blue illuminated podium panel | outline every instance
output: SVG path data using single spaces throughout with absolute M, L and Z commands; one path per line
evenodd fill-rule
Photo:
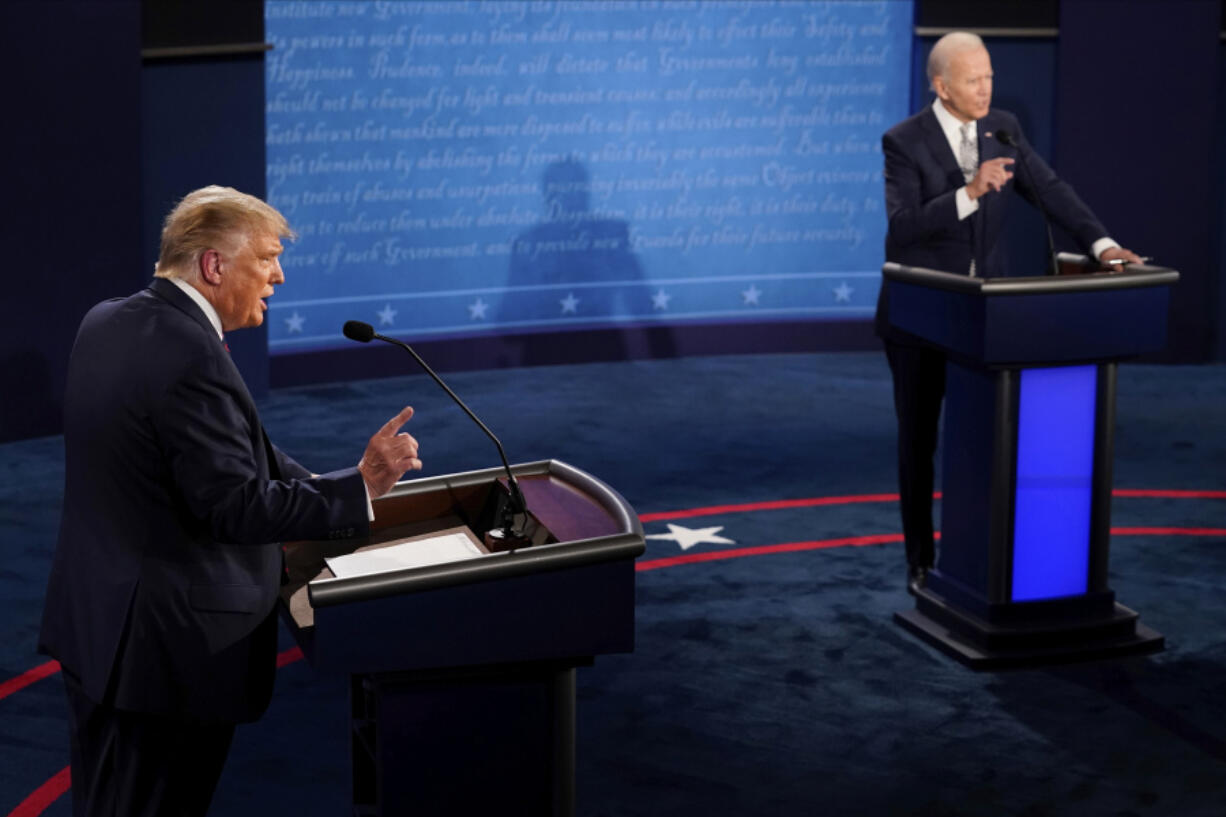
M 1107 583 L 1116 361 L 1159 350 L 1164 345 L 1170 287 L 1179 279 L 1177 271 L 1140 266 L 1121 273 L 1085 273 L 1039 278 L 984 279 L 887 263 L 882 270 L 889 290 L 891 325 L 945 350 L 948 363 L 943 439 L 941 539 L 937 564 L 916 596 L 916 608 L 896 615 L 901 624 L 971 666 L 984 669 L 1085 659 L 1160 650 L 1163 636 L 1139 623 L 1137 613 L 1117 603 Z

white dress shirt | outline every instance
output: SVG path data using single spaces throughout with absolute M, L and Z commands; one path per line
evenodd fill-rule
M 167 279 L 189 296 L 201 310 L 214 328 L 220 339 L 224 337 L 220 316 L 210 302 L 192 285 L 181 279 L 174 277 Z

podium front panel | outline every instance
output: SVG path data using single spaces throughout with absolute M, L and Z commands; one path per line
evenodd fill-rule
M 893 326 L 942 348 L 951 356 L 983 366 L 1018 367 L 1080 363 L 1126 358 L 1157 351 L 1165 346 L 1170 285 L 1179 279 L 1177 271 L 1138 267 L 1135 271 L 1034 278 L 979 278 L 888 263 L 883 267 L 888 295 L 890 321 Z
M 632 652 L 634 645 L 634 560 L 624 560 L 445 587 L 351 602 L 317 609 L 311 662 L 319 669 L 363 673 L 536 661 Z
M 1165 345 L 1169 287 L 1159 286 L 1049 294 L 1026 294 L 992 297 L 985 302 L 984 323 L 991 330 L 983 334 L 982 349 L 977 348 L 976 338 L 967 338 L 970 344 L 959 351 L 968 355 L 980 355 L 988 365 L 1038 365 L 1115 359 L 1156 352 Z

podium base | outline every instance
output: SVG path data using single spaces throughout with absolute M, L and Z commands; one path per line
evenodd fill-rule
M 1036 667 L 1160 652 L 1164 647 L 1164 636 L 1139 622 L 1137 612 L 1117 603 L 1113 604 L 1110 614 L 1098 619 L 1066 621 L 1039 620 L 1034 622 L 1012 621 L 1006 624 L 995 623 L 948 604 L 943 597 L 925 588 L 916 590 L 916 609 L 894 613 L 898 624 L 972 669 L 985 670 Z

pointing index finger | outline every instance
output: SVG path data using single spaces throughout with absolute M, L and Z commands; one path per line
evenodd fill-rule
M 394 436 L 397 432 L 414 414 L 414 409 L 410 406 L 406 406 L 395 416 L 388 421 L 377 433 L 380 436 Z

